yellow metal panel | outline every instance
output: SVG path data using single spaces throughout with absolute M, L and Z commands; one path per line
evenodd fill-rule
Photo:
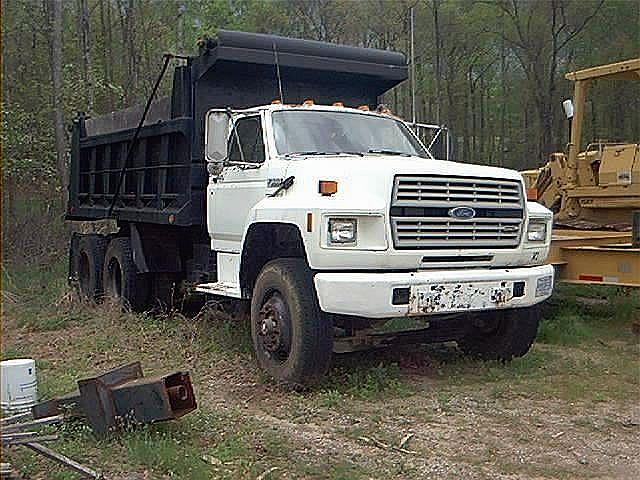
M 602 198 L 613 197 L 632 197 L 640 195 L 640 182 L 639 184 L 625 185 L 619 185 L 609 186 L 604 188 L 600 187 L 577 187 L 567 192 L 568 196 L 573 198 L 588 197 L 598 197 Z
M 562 256 L 566 263 L 559 267 L 559 280 L 575 281 L 640 287 L 640 249 L 631 248 L 630 244 L 622 244 L 603 247 L 589 246 L 563 247 Z
M 591 150 L 579 153 L 577 159 L 578 174 L 577 183 L 580 186 L 595 186 L 597 183 L 597 173 L 599 169 L 599 162 L 601 161 L 602 153 L 600 150 Z
M 564 77 L 568 80 L 576 81 L 597 78 L 608 77 L 612 79 L 628 79 L 633 78 L 635 72 L 640 72 L 640 58 L 636 58 L 625 61 L 589 68 L 574 72 L 567 73 Z
M 600 246 L 616 244 L 625 244 L 631 242 L 631 232 L 603 231 L 571 230 L 553 229 L 552 239 L 550 253 L 547 261 L 555 265 L 565 264 L 567 261 L 563 255 L 564 252 L 563 248 L 581 246 Z
M 599 169 L 599 186 L 620 185 L 630 185 L 632 182 L 632 171 L 636 154 L 638 148 L 638 144 L 625 144 L 621 145 L 608 145 L 604 147 L 601 162 Z

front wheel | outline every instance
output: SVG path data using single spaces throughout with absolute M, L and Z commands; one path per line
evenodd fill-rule
M 528 352 L 536 337 L 541 314 L 538 306 L 525 308 L 495 311 L 479 314 L 472 319 L 469 329 L 462 339 L 458 341 L 459 347 L 467 354 L 487 359 L 494 359 L 508 361 L 515 357 L 522 357 Z
M 309 386 L 318 382 L 328 370 L 331 360 L 333 345 L 333 329 L 330 319 L 320 312 L 312 279 L 312 274 L 303 259 L 279 259 L 267 263 L 258 276 L 253 292 L 251 304 L 251 334 L 259 366 L 277 380 L 292 386 Z

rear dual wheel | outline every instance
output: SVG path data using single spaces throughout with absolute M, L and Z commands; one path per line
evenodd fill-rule
M 169 273 L 139 274 L 133 259 L 133 253 L 129 237 L 117 237 L 109 240 L 109 236 L 94 234 L 84 234 L 74 233 L 71 239 L 69 254 L 69 281 L 82 298 L 94 301 L 101 301 L 105 296 L 123 304 L 124 307 L 136 311 L 142 311 L 148 308 L 165 310 L 173 306 L 176 293 L 176 276 Z
M 75 287 L 82 298 L 92 301 L 96 301 L 100 300 L 103 294 L 103 267 L 104 257 L 107 245 L 107 239 L 105 236 L 96 234 L 76 234 L 72 236 L 70 247 L 70 254 L 69 275 L 70 283 Z
M 143 311 L 148 305 L 150 289 L 148 276 L 139 273 L 133 259 L 133 253 L 129 238 L 119 237 L 111 240 L 105 252 L 103 272 L 103 281 L 105 297 L 109 298 L 134 311 Z

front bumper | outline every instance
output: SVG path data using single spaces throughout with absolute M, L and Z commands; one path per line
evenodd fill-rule
M 449 270 L 424 271 L 403 273 L 316 273 L 314 280 L 320 306 L 323 311 L 336 314 L 353 315 L 370 318 L 385 318 L 415 315 L 430 315 L 470 311 L 490 310 L 533 306 L 549 297 L 552 293 L 554 272 L 551 264 L 534 267 L 499 269 Z M 399 303 L 397 297 L 394 304 L 394 289 L 408 289 L 408 302 Z

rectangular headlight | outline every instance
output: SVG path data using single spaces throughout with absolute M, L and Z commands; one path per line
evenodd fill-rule
M 328 221 L 328 240 L 329 244 L 352 244 L 356 242 L 357 236 L 357 220 L 352 218 L 330 218 Z
M 545 241 L 547 234 L 547 221 L 536 221 L 534 220 L 529 223 L 527 231 L 527 240 L 531 242 L 538 242 Z

